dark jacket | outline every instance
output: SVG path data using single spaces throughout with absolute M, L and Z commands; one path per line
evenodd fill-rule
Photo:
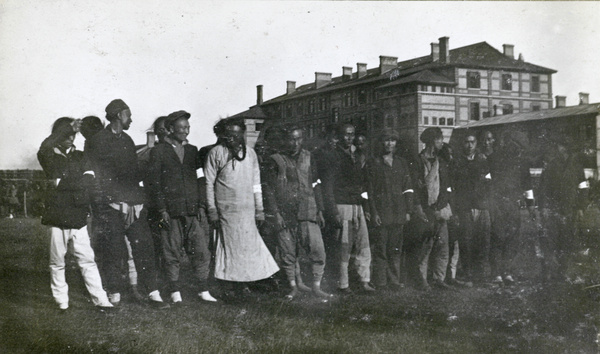
M 319 162 L 323 185 L 323 190 L 324 206 L 329 216 L 333 216 L 337 215 L 337 204 L 361 205 L 362 201 L 361 194 L 366 191 L 365 172 L 362 168 L 360 155 L 354 157 L 339 146 L 336 149 L 325 152 Z
M 583 165 L 574 158 L 571 157 L 567 159 L 556 158 L 548 163 L 541 175 L 538 196 L 539 208 L 548 208 L 567 216 L 577 210 L 582 210 L 586 207 L 589 188 L 579 188 L 582 183 L 587 185 Z
M 143 204 L 146 200 L 145 194 L 140 184 L 144 176 L 144 170 L 139 166 L 134 143 L 132 139 L 124 132 L 119 135 L 113 134 L 110 123 L 105 129 L 99 132 L 90 138 L 85 150 L 85 154 L 89 164 L 89 168 L 94 171 L 99 190 L 100 198 L 103 203 L 124 202 L 131 204 Z
M 521 156 L 515 156 L 505 152 L 500 151 L 490 154 L 487 159 L 489 166 L 491 177 L 491 197 L 495 199 L 511 200 L 515 202 L 523 197 L 524 192 L 532 189 L 532 181 L 530 173 L 530 162 L 525 158 Z
M 264 186 L 265 212 L 269 215 L 280 213 L 288 225 L 294 225 L 299 221 L 317 221 L 317 212 L 322 209 L 320 193 L 313 190 L 313 185 L 317 180 L 317 169 L 311 158 L 311 153 L 303 149 L 298 155 L 294 157 L 283 154 L 272 154 L 265 164 L 265 182 Z
M 151 203 L 153 207 L 160 211 L 166 210 L 171 217 L 197 215 L 199 210 L 200 200 L 196 170 L 201 167 L 197 148 L 191 144 L 184 145 L 184 157 L 182 163 L 175 151 L 173 146 L 167 142 L 163 142 L 158 144 L 151 150 L 150 157 L 150 161 L 147 180 L 151 198 Z
M 491 176 L 485 177 L 490 173 L 486 155 L 477 152 L 471 161 L 463 154 L 458 155 L 452 162 L 450 166 L 450 171 L 452 178 L 452 188 L 454 196 L 454 207 L 458 210 L 464 211 L 474 209 L 488 209 L 489 189 L 489 185 L 491 181 Z
M 437 211 L 442 209 L 447 206 L 449 202 L 448 189 L 450 187 L 450 183 L 447 164 L 444 160 L 437 158 L 440 160 L 439 167 L 440 184 L 438 197 L 436 202 L 430 206 L 428 204 L 428 192 L 425 183 L 425 165 L 423 152 L 412 162 L 411 175 L 415 192 L 414 195 L 414 205 L 421 205 L 424 210 L 430 210 Z
M 395 155 L 391 166 L 385 163 L 383 157 L 377 157 L 371 160 L 367 164 L 367 178 L 369 205 L 372 218 L 378 215 L 381 219 L 383 225 L 402 224 L 406 223 L 406 214 L 412 210 L 413 197 L 414 191 L 409 168 L 407 163 L 402 157 Z
M 38 159 L 47 177 L 53 180 L 52 186 L 47 188 L 45 198 L 45 209 L 42 216 L 42 224 L 67 229 L 80 229 L 86 225 L 89 206 L 88 187 L 90 183 L 89 179 L 94 179 L 91 175 L 84 176 L 84 156 L 82 151 L 78 151 L 73 148 L 65 154 L 58 149 L 57 145 L 73 132 L 71 126 L 66 126 L 65 128 L 51 135 L 43 141 L 37 155 Z M 60 179 L 58 186 L 55 182 Z

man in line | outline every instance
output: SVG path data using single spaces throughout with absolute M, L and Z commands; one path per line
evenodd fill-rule
M 243 283 L 256 281 L 269 278 L 280 269 L 265 245 L 258 231 L 257 224 L 264 222 L 264 215 L 259 165 L 256 154 L 252 148 L 246 146 L 244 137 L 245 125 L 241 120 L 229 119 L 223 125 L 223 138 L 208 154 L 205 168 L 208 214 L 211 225 L 219 233 L 215 256 L 215 278 L 225 281 Z M 246 291 L 245 284 L 232 284 L 240 291 Z
M 373 277 L 375 286 L 379 289 L 384 289 L 388 287 L 392 290 L 398 290 L 401 286 L 401 277 L 400 268 L 404 234 L 403 230 L 412 209 L 412 203 L 414 191 L 407 162 L 397 154 L 397 143 L 400 137 L 395 130 L 385 129 L 380 140 L 383 150 L 377 157 L 367 163 L 368 198 L 370 205 L 371 221 L 375 227 L 372 247 L 373 251 Z
M 197 147 L 186 142 L 190 127 L 189 121 L 190 114 L 184 111 L 179 111 L 169 114 L 164 123 L 169 134 L 151 150 L 150 163 L 148 174 L 148 185 L 153 205 L 161 216 L 161 224 L 165 228 L 161 229 L 162 245 L 165 271 L 169 282 L 168 287 L 172 303 L 176 304 L 182 302 L 180 290 L 180 267 L 186 253 L 189 258 L 198 282 L 199 291 L 198 295 L 202 300 L 213 302 L 217 300 L 209 294 L 207 281 L 209 272 L 210 254 L 208 247 L 209 237 L 207 230 L 202 229 L 198 220 L 199 206 L 199 195 L 196 170 L 200 168 Z
M 363 157 L 356 154 L 356 148 L 353 144 L 356 129 L 350 124 L 342 124 L 338 130 L 339 144 L 322 160 L 327 162 L 322 175 L 325 208 L 335 231 L 336 239 L 340 248 L 339 281 L 338 290 L 342 293 L 350 293 L 348 269 L 351 256 L 355 256 L 355 260 L 363 291 L 370 292 L 376 291 L 370 284 L 370 276 L 371 254 L 366 221 L 363 211 L 361 194 L 366 191 L 364 172 L 361 165 Z
M 417 287 L 425 291 L 429 291 L 428 272 L 430 258 L 433 258 L 432 285 L 442 289 L 450 288 L 444 281 L 446 276 L 449 254 L 448 234 L 447 221 L 452 215 L 448 201 L 449 176 L 446 163 L 439 158 L 438 153 L 443 145 L 443 136 L 440 128 L 426 128 L 419 138 L 426 145 L 414 163 L 412 175 L 415 187 L 414 197 L 416 222 L 420 225 L 417 229 L 422 241 L 422 248 L 418 254 L 417 261 L 419 277 Z
M 61 310 L 65 310 L 69 307 L 68 287 L 65 276 L 65 256 L 70 246 L 79 266 L 85 284 L 95 306 L 106 311 L 113 307 L 103 289 L 100 275 L 94 257 L 87 228 L 87 217 L 89 209 L 88 189 L 90 184 L 89 180 L 94 178 L 91 174 L 85 174 L 83 155 L 81 151 L 76 151 L 73 143 L 76 134 L 79 129 L 78 122 L 71 118 L 60 118 L 54 123 L 51 135 L 43 141 L 37 155 L 40 163 L 47 177 L 53 180 L 54 186 L 48 189 L 45 204 L 45 209 L 42 219 L 42 224 L 51 226 L 50 255 L 51 287 L 53 296 Z
M 158 290 L 153 243 L 147 220 L 147 210 L 143 207 L 146 201 L 145 194 L 140 184 L 144 176 L 144 171 L 139 167 L 133 140 L 124 132 L 129 128 L 132 121 L 130 108 L 121 99 L 115 99 L 106 106 L 106 118 L 110 123 L 105 129 L 97 133 L 90 139 L 85 152 L 90 165 L 95 174 L 99 187 L 98 204 L 98 218 L 102 224 L 103 231 L 100 237 L 99 246 L 103 261 L 109 298 L 113 304 L 119 304 L 121 297 L 122 285 L 122 265 L 127 258 L 127 252 L 124 235 L 130 242 L 140 285 L 145 288 L 150 304 L 158 308 L 169 307 L 163 302 Z
M 457 156 L 451 169 L 451 174 L 453 178 L 453 190 L 455 197 L 455 211 L 458 215 L 460 223 L 459 243 L 460 251 L 460 261 L 462 265 L 463 277 L 466 281 L 480 282 L 485 280 L 485 271 L 489 261 L 490 235 L 491 222 L 488 207 L 488 185 L 490 180 L 489 169 L 486 156 L 477 150 L 477 139 L 474 133 L 468 132 L 463 143 L 463 153 Z
M 324 222 L 322 211 L 322 202 L 320 193 L 315 194 L 312 186 L 317 184 L 318 178 L 316 167 L 312 160 L 311 153 L 302 148 L 304 132 L 301 128 L 296 127 L 284 132 L 283 140 L 280 152 L 271 155 L 265 173 L 266 180 L 265 189 L 266 213 L 274 218 L 277 231 L 279 255 L 281 259 L 281 267 L 285 271 L 291 290 L 285 297 L 291 300 L 298 294 L 297 279 L 302 279 L 298 259 L 299 251 L 304 248 L 311 263 L 313 278 L 312 291 L 315 296 L 328 299 L 331 295 L 321 291 L 321 281 L 323 276 L 325 264 L 325 252 L 321 232 Z

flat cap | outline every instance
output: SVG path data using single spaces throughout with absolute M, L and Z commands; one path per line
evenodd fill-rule
M 123 100 L 119 99 L 115 99 L 109 103 L 105 109 L 105 112 L 109 115 L 115 115 L 123 111 L 124 110 L 129 109 L 129 107 Z
M 393 139 L 397 141 L 399 140 L 399 134 L 396 130 L 389 128 L 385 128 L 381 134 L 381 140 L 384 141 L 389 139 Z
M 191 116 L 191 114 L 183 110 L 173 112 L 169 114 L 165 120 L 165 127 L 167 128 L 171 126 L 174 122 L 181 118 L 189 119 Z
M 420 140 L 425 144 L 433 142 L 434 140 L 443 136 L 441 129 L 437 127 L 430 127 L 425 129 L 422 133 L 420 137 Z

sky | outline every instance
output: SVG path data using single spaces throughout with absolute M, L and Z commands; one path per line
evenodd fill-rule
M 314 81 L 314 72 L 331 72 L 334 77 L 341 75 L 343 66 L 351 66 L 356 72 L 356 63 L 367 63 L 368 68 L 379 67 L 379 55 L 394 56 L 400 61 L 430 54 L 430 44 L 447 35 L 451 49 L 485 41 L 502 52 L 502 44 L 513 44 L 516 58 L 521 52 L 527 62 L 558 70 L 553 77 L 553 95 L 567 95 L 567 105 L 578 105 L 578 92 L 587 92 L 591 102 L 600 102 L 600 38 L 596 19 L 600 13 L 600 2 L 443 2 L 274 1 L 114 0 L 0 0 L 0 169 L 40 169 L 35 153 L 57 118 L 67 116 L 78 118 L 94 115 L 104 118 L 104 108 L 112 99 L 121 98 L 131 107 L 133 122 L 128 132 L 137 144 L 145 143 L 145 134 L 156 117 L 183 109 L 191 113 L 189 142 L 199 147 L 213 142 L 212 126 L 218 119 L 244 111 L 256 103 L 256 85 L 264 85 L 264 101 L 285 93 L 287 79 L 299 86 Z M 83 149 L 83 139 L 78 135 L 75 144 Z

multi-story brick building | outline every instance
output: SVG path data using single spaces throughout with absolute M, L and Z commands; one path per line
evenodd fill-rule
M 427 126 L 440 126 L 447 141 L 454 127 L 492 116 L 552 108 L 552 75 L 555 70 L 525 62 L 520 54 L 515 60 L 513 45 L 503 45 L 503 53 L 484 42 L 450 50 L 448 37 L 441 37 L 438 43 L 431 43 L 431 54 L 399 63 L 396 57 L 380 56 L 379 67 L 368 69 L 365 63 L 357 63 L 356 72 L 350 67 L 342 67 L 342 76 L 333 77 L 331 73 L 316 72 L 314 82 L 299 86 L 293 81 L 287 81 L 287 89 L 285 94 L 263 102 L 262 95 L 262 86 L 258 86 L 257 105 L 250 109 L 255 111 L 259 109 L 267 124 L 294 123 L 304 125 L 310 138 L 317 138 L 329 123 L 352 122 L 357 128 L 357 132 L 366 134 L 370 139 L 374 139 L 382 128 L 389 127 L 399 130 L 406 148 L 415 151 L 420 148 L 418 136 Z

